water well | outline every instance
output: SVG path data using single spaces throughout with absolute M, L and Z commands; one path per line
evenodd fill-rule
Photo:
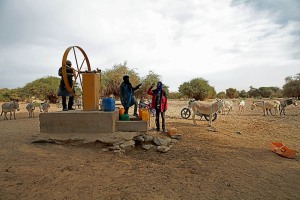
M 86 54 L 82 48 L 78 46 L 72 46 L 67 48 L 63 56 L 62 63 L 62 77 L 65 83 L 67 90 L 75 96 L 74 89 L 76 80 L 80 81 L 82 92 L 83 110 L 60 111 L 47 113 L 42 113 L 39 115 L 40 127 L 40 132 L 43 133 L 104 133 L 127 132 L 148 132 L 148 122 L 133 118 L 129 121 L 119 121 L 119 109 L 117 108 L 112 111 L 104 111 L 99 109 L 100 94 L 101 88 L 101 70 L 97 69 L 92 71 L 91 69 L 89 60 Z M 77 69 L 73 69 L 74 77 L 73 85 L 69 85 L 66 70 L 67 66 L 66 63 L 68 55 L 71 50 L 73 51 Z M 76 50 L 81 52 L 83 59 L 80 66 L 78 64 L 78 56 L 76 54 Z

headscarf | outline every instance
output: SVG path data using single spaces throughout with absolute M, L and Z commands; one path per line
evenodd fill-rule
M 128 75 L 124 75 L 123 78 L 124 83 L 129 84 L 130 83 L 129 78 L 129 76 Z
M 156 109 L 160 109 L 162 97 L 162 84 L 160 81 L 157 83 L 156 94 L 157 92 L 156 99 Z
M 157 91 L 162 91 L 162 82 L 159 81 L 157 84 Z
M 72 64 L 71 61 L 67 60 L 66 63 L 67 66 L 71 67 Z

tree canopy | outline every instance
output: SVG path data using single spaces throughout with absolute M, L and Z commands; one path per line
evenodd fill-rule
M 210 86 L 207 80 L 206 80 L 202 78 L 195 78 L 188 82 L 185 82 L 179 86 L 179 92 L 183 94 L 189 98 L 193 98 L 196 100 L 204 100 L 208 98 L 215 98 L 216 96 L 216 92 L 214 88 L 215 87 Z
M 283 95 L 289 97 L 298 97 L 296 98 L 300 99 L 300 73 L 298 73 L 294 78 L 292 77 L 286 77 L 286 83 L 287 84 L 283 85 Z
M 248 92 L 244 90 L 238 91 L 234 88 L 229 88 L 225 91 L 219 92 L 217 96 L 214 87 L 210 86 L 208 81 L 202 78 L 196 78 L 183 83 L 179 86 L 179 92 L 175 92 L 169 93 L 169 87 L 163 83 L 163 88 L 166 92 L 169 98 L 193 98 L 197 100 L 203 100 L 216 97 L 223 98 L 235 98 L 240 97 L 244 98 L 248 97 L 259 98 L 288 97 L 296 97 L 300 100 L 300 72 L 296 76 L 289 76 L 285 78 L 286 83 L 283 85 L 283 89 L 276 87 L 265 87 L 255 88 L 251 86 Z M 140 89 L 135 92 L 135 96 L 139 98 L 147 96 L 147 91 L 152 83 L 156 83 L 161 80 L 161 76 L 151 71 L 144 77 L 140 77 L 134 70 L 129 68 L 126 61 L 124 63 L 115 65 L 110 69 L 103 71 L 101 75 L 101 96 L 107 96 L 114 95 L 117 99 L 120 94 L 120 85 L 123 80 L 123 76 L 126 74 L 130 76 L 130 81 L 134 87 L 140 83 L 142 83 Z M 29 99 L 34 96 L 35 97 L 42 100 L 48 99 L 52 102 L 56 102 L 60 78 L 52 76 L 43 77 L 26 84 L 23 88 L 10 89 L 6 88 L 0 89 L 0 101 L 9 101 L 13 99 L 19 99 L 24 100 Z M 81 95 L 82 93 L 81 89 L 76 82 L 75 85 L 75 91 L 77 95 Z
M 52 76 L 50 76 L 46 77 L 40 78 L 32 82 L 26 84 L 21 90 L 21 94 L 20 94 L 22 99 L 28 99 L 33 96 L 39 99 L 43 100 L 48 99 L 54 101 L 56 100 L 57 94 L 58 89 L 60 81 L 60 78 Z
M 112 69 L 108 69 L 104 71 L 101 77 L 102 87 L 102 95 L 104 96 L 108 96 L 113 95 L 117 97 L 121 96 L 120 95 L 120 86 L 123 81 L 123 77 L 124 75 L 128 75 L 133 86 L 137 85 L 140 83 L 140 79 L 138 75 L 133 69 L 128 69 L 126 60 L 123 64 L 119 64 L 112 67 Z

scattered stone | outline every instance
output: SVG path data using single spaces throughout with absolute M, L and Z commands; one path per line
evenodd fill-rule
M 215 127 L 211 127 L 207 130 L 214 132 L 218 132 L 216 128 Z
M 119 149 L 121 150 L 115 150 L 112 152 L 117 153 L 121 153 L 119 154 L 125 153 L 125 150 L 123 149 Z
M 178 141 L 176 139 L 172 139 L 169 144 L 169 147 L 171 145 L 175 145 Z
M 170 137 L 173 139 L 180 140 L 182 139 L 182 135 L 171 135 Z
M 108 147 L 108 150 L 112 151 L 119 150 L 121 149 L 119 145 L 116 145 Z
M 121 153 L 125 152 L 125 150 L 134 148 L 136 144 L 141 144 L 143 149 L 148 150 L 152 148 L 156 145 L 157 151 L 165 153 L 175 146 L 174 145 L 181 139 L 182 134 L 175 134 L 168 137 L 168 135 L 162 136 L 164 135 L 149 135 L 141 132 L 137 135 L 128 140 L 123 138 L 105 138 L 100 140 L 98 137 L 96 140 L 86 140 L 75 137 L 71 138 L 67 138 L 63 140 L 61 139 L 44 138 L 42 139 L 32 141 L 32 143 L 52 143 L 62 145 L 68 144 L 74 146 L 78 146 L 86 144 L 99 143 L 106 144 L 108 147 L 100 149 L 104 152 L 111 151 Z
M 129 149 L 134 147 L 135 145 L 135 141 L 131 140 L 127 141 L 123 142 L 125 143 L 120 144 L 120 148 L 123 149 Z
M 154 137 L 153 136 L 145 135 L 143 137 L 145 142 L 153 141 Z
M 163 145 L 161 146 L 157 146 L 157 151 L 164 153 L 168 152 L 170 149 L 170 147 Z
M 234 132 L 237 134 L 241 134 L 241 132 L 239 131 Z
M 134 139 L 134 140 L 142 142 L 146 141 L 145 140 L 142 136 L 136 136 Z
M 144 144 L 143 143 L 142 148 L 148 150 L 152 148 L 154 146 L 151 144 Z
M 161 139 L 163 138 L 154 138 L 153 141 L 157 146 L 166 145 L 168 145 L 170 143 L 171 139 L 169 138 Z

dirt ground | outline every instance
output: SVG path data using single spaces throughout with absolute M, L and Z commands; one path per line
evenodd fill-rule
M 217 132 L 211 131 L 206 121 L 197 118 L 198 125 L 194 126 L 191 119 L 181 119 L 180 110 L 187 105 L 187 101 L 170 101 L 166 119 L 167 128 L 175 127 L 183 137 L 168 153 L 161 153 L 153 149 L 145 150 L 138 146 L 123 153 L 116 153 L 102 150 L 99 145 L 90 145 L 80 146 L 49 144 L 35 144 L 31 143 L 39 134 L 39 125 L 38 110 L 35 111 L 35 118 L 28 118 L 28 114 L 25 109 L 26 104 L 22 102 L 20 111 L 16 113 L 17 119 L 4 121 L 2 115 L 0 119 L 0 199 L 6 200 L 15 199 L 128 199 L 141 199 L 239 199 L 300 199 L 300 162 L 299 153 L 297 159 L 288 159 L 280 156 L 270 151 L 269 147 L 272 141 L 282 142 L 287 146 L 300 152 L 300 105 L 287 107 L 285 116 L 263 116 L 261 109 L 250 110 L 251 101 L 247 99 L 245 111 L 242 115 L 238 113 L 237 103 L 235 103 L 233 110 L 229 115 L 219 115 L 214 124 Z M 164 133 L 149 132 L 149 134 L 167 137 Z M 50 107 L 50 112 L 58 111 L 54 104 Z

